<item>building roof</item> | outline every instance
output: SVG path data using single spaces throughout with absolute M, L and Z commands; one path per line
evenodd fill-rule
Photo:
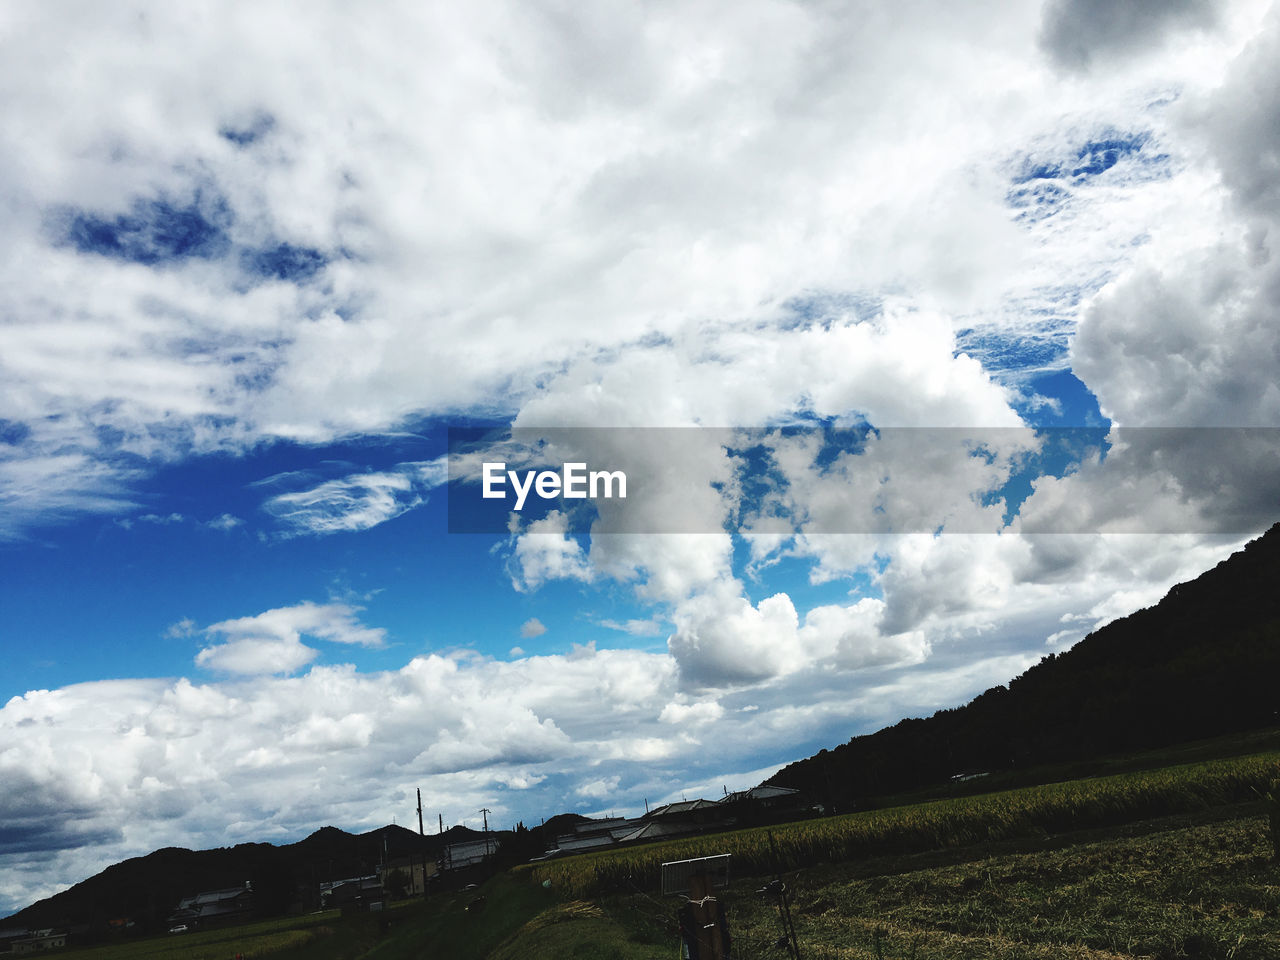
M 718 803 L 731 803 L 746 800 L 769 800 L 787 797 L 796 796 L 801 792 L 797 789 L 768 785 L 761 785 L 742 791 L 738 791 L 727 794 Z
M 179 909 L 193 909 L 198 910 L 209 905 L 222 904 L 238 899 L 243 895 L 252 893 L 251 889 L 247 886 L 202 892 L 191 897 L 185 898 L 179 902 Z
M 565 853 L 578 852 L 612 846 L 616 842 L 613 836 L 606 834 L 597 836 L 585 837 L 573 837 L 567 835 L 557 839 L 555 848 Z
M 573 824 L 573 834 L 578 835 L 607 831 L 627 822 L 626 818 L 618 817 L 608 817 L 610 818 L 589 819 Z
M 713 809 L 717 807 L 717 802 L 703 799 L 696 799 L 691 801 L 687 800 L 667 804 L 653 809 L 647 814 L 649 818 L 688 814 L 692 812 L 709 808 Z
M 703 827 L 688 821 L 677 821 L 675 822 L 650 822 L 620 839 L 619 843 L 627 843 L 676 836 L 700 831 Z

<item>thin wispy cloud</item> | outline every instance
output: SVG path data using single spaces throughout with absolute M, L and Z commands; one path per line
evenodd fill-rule
M 352 475 L 341 479 L 329 480 L 309 489 L 279 494 L 263 502 L 263 509 L 273 517 L 290 533 L 320 535 L 366 530 L 393 519 L 425 502 L 427 492 L 445 481 L 446 468 L 442 462 L 399 464 L 394 471 Z

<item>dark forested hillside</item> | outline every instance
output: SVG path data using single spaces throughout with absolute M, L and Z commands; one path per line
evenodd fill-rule
M 1280 723 L 1280 524 L 1196 580 L 1175 586 L 1159 604 L 1104 626 L 1061 655 L 1051 655 L 1005 686 L 990 689 L 965 706 L 939 712 L 929 719 L 910 719 L 785 767 L 767 782 L 796 788 L 843 806 L 856 799 L 899 792 L 942 782 L 958 774 L 1094 758 L 1119 752 L 1158 747 Z

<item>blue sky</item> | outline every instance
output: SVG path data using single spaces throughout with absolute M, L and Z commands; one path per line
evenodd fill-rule
M 952 4 L 804 5 L 767 1 L 575 8 L 484 2 L 362 16 L 286 3 L 220 8 L 198 20 L 183 8 L 149 3 L 68 14 L 56 4 L 19 4 L 0 34 L 0 209 L 0 623 L 0 914 L 154 847 L 296 840 L 326 823 L 357 831 L 411 816 L 416 788 L 450 824 L 614 811 L 756 783 L 785 763 L 896 720 L 960 703 L 1214 564 L 1276 519 L 1277 195 L 1273 169 L 1278 18 L 1265 2 L 1103 5 L 1076 0 L 958 9 Z M 493 430 L 493 455 L 518 471 L 576 461 L 628 474 L 626 501 L 490 503 L 488 533 L 451 533 L 450 520 L 479 514 L 479 456 L 449 450 L 451 427 Z

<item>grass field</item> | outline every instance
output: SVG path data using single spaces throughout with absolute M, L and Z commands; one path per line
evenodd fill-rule
M 618 851 L 605 851 L 520 868 L 536 882 L 547 880 L 567 895 L 580 898 L 630 888 L 656 890 L 661 862 L 725 853 L 733 855 L 734 869 L 749 876 L 887 854 L 899 854 L 1015 837 L 1036 836 L 1125 823 L 1257 799 L 1280 774 L 1280 752 L 998 792 L 743 831 L 729 832 Z
M 230 960 L 239 952 L 248 960 L 269 956 L 274 960 L 358 960 L 396 933 L 401 926 L 418 916 L 420 904 L 405 902 L 391 906 L 385 913 L 344 917 L 336 910 L 313 914 L 268 920 L 239 926 L 180 934 L 174 934 L 66 950 L 58 953 L 79 960 Z
M 862 864 L 826 865 L 787 874 L 794 896 L 792 911 L 804 960 L 1057 960 L 1130 960 L 1134 959 L 1277 960 L 1280 955 L 1280 866 L 1273 861 L 1266 819 L 1254 816 L 1197 823 L 1169 819 L 1130 836 L 1120 827 L 1103 839 L 1051 848 L 973 856 L 970 850 L 884 859 Z M 761 960 L 786 956 L 773 946 L 782 931 L 775 902 L 756 895 L 762 879 L 736 881 L 725 894 L 737 960 Z M 667 945 L 675 942 L 660 920 L 664 904 L 641 893 L 601 899 L 607 915 L 636 929 L 654 945 L 653 957 L 674 956 L 674 949 L 658 950 L 665 932 Z M 528 955 L 534 960 L 568 954 Z
M 80 960 L 227 960 L 240 951 L 247 957 L 269 955 L 283 957 L 287 951 L 308 947 L 333 938 L 341 927 L 344 931 L 342 939 L 353 941 L 364 931 L 342 920 L 337 910 L 304 916 L 269 920 L 233 927 L 148 938 L 67 950 L 64 954 Z
M 1270 842 L 1263 818 L 1248 818 L 1077 845 L 1055 850 L 999 856 L 966 863 L 864 879 L 845 879 L 832 869 L 797 876 L 795 917 L 800 940 L 813 960 L 889 956 L 935 959 L 1072 957 L 1233 958 L 1240 960 L 1280 959 L 1280 869 L 1272 862 Z M 778 926 L 773 909 L 746 897 L 738 920 L 746 959 L 748 941 L 763 942 Z

